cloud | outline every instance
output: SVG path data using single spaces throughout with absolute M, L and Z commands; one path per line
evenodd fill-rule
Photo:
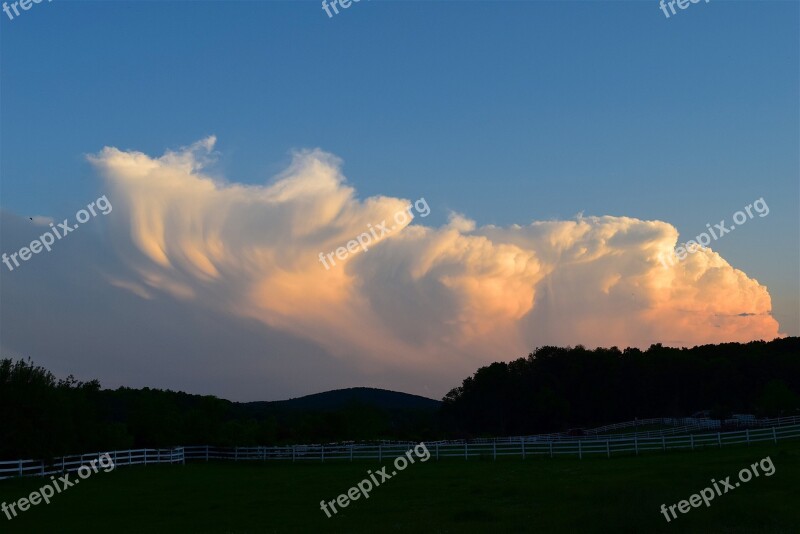
M 55 221 L 51 217 L 36 215 L 29 219 L 36 225 L 39 226 L 47 226 Z
M 679 233 L 670 223 L 622 217 L 580 215 L 568 221 L 541 221 L 507 227 L 479 226 L 463 214 L 452 214 L 441 227 L 424 226 L 421 217 L 400 225 L 365 252 L 355 252 L 327 271 L 318 258 L 373 227 L 407 209 L 411 200 L 381 196 L 360 199 L 341 173 L 341 160 L 317 149 L 297 152 L 289 168 L 266 185 L 246 185 L 225 181 L 206 172 L 214 158 L 214 137 L 159 157 L 108 147 L 89 158 L 101 177 L 114 213 L 93 222 L 98 232 L 83 232 L 2 279 L 3 349 L 25 354 L 61 373 L 100 379 L 106 385 L 143 385 L 178 388 L 248 400 L 279 398 L 333 388 L 369 384 L 439 397 L 484 363 L 522 356 L 540 344 L 647 347 L 651 343 L 682 345 L 774 338 L 780 336 L 767 289 L 707 248 L 665 269 L 658 258 L 675 248 Z M 10 248 L 29 241 L 29 222 L 2 212 L 4 241 Z M 42 335 L 33 324 L 47 324 L 48 335 Z
M 679 234 L 669 223 L 621 217 L 579 217 L 571 221 L 534 222 L 526 226 L 480 227 L 463 215 L 452 215 L 448 224 L 437 229 L 416 224 L 396 230 L 366 252 L 354 254 L 328 271 L 319 262 L 318 253 L 331 251 L 409 206 L 409 200 L 380 196 L 360 200 L 341 172 L 341 161 L 319 150 L 297 152 L 290 167 L 271 184 L 252 186 L 222 182 L 202 173 L 213 154 L 214 137 L 158 158 L 108 147 L 90 159 L 104 177 L 115 207 L 125 214 L 114 234 L 121 253 L 137 273 L 129 286 L 144 297 L 156 290 L 228 313 L 250 318 L 318 344 L 331 354 L 369 368 L 412 367 L 419 372 L 440 372 L 452 364 L 462 367 L 524 353 L 537 344 L 640 345 L 664 341 L 685 345 L 778 337 L 768 291 L 708 248 L 665 270 L 656 258 L 674 248 Z

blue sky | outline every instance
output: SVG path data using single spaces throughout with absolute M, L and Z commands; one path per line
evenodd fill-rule
M 667 221 L 687 240 L 763 196 L 771 209 L 768 217 L 756 219 L 712 245 L 729 263 L 769 288 L 782 332 L 800 335 L 800 223 L 798 2 L 702 1 L 666 20 L 655 1 L 583 2 L 426 2 L 362 1 L 329 20 L 317 2 L 107 2 L 57 0 L 38 4 L 13 20 L 0 20 L 0 125 L 1 131 L 0 206 L 19 215 L 67 215 L 102 193 L 102 184 L 84 156 L 110 146 L 157 155 L 214 134 L 219 158 L 213 172 L 239 183 L 262 184 L 288 166 L 292 150 L 318 147 L 343 159 L 343 173 L 362 198 L 378 194 L 413 199 L 424 196 L 433 210 L 427 224 L 443 224 L 452 210 L 485 225 L 527 224 L 534 220 L 569 219 L 579 213 Z

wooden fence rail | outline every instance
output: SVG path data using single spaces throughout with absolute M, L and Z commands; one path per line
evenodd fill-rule
M 427 442 L 426 446 L 433 458 L 484 458 L 495 459 L 502 456 L 515 456 L 523 458 L 536 455 L 553 457 L 567 455 L 582 457 L 589 455 L 602 455 L 608 457 L 621 454 L 637 454 L 654 451 L 688 450 L 763 442 L 776 442 L 783 440 L 800 438 L 800 424 L 778 427 L 764 428 L 727 432 L 646 438 L 627 436 L 621 438 L 563 441 L 540 441 L 520 439 L 514 440 L 443 442 Z M 271 461 L 275 460 L 323 462 L 341 460 L 349 461 L 367 459 L 382 460 L 399 456 L 418 444 L 413 442 L 400 443 L 304 445 L 265 447 L 235 447 L 185 446 L 184 451 L 186 460 L 200 460 Z
M 447 442 L 425 442 L 432 458 L 489 459 L 512 456 L 524 458 L 532 456 L 576 456 L 580 458 L 591 455 L 609 457 L 622 454 L 638 454 L 657 451 L 690 450 L 765 442 L 774 442 L 800 438 L 800 424 L 676 436 L 643 437 L 632 435 L 601 439 L 549 440 L 518 438 L 498 438 L 494 440 Z M 235 461 L 311 461 L 318 462 L 392 459 L 419 445 L 415 442 L 382 442 L 380 443 L 236 447 L 188 446 L 165 449 L 142 449 L 91 453 L 54 459 L 50 461 L 30 460 L 0 461 L 0 480 L 17 476 L 46 476 L 66 472 L 72 472 L 105 454 L 110 456 L 115 466 L 183 463 L 190 461 L 226 460 Z
M 98 460 L 103 454 L 108 454 L 115 466 L 156 464 L 163 463 L 184 463 L 184 453 L 182 447 L 167 449 L 142 449 L 88 453 L 80 455 L 67 456 L 50 460 L 26 460 L 0 461 L 0 480 L 17 476 L 46 476 L 68 472 L 75 472 L 83 465 L 87 465 L 93 460 Z

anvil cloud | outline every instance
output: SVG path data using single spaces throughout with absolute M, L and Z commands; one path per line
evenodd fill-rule
M 111 233 L 118 252 L 134 274 L 113 283 L 146 299 L 162 293 L 231 315 L 250 318 L 320 346 L 330 355 L 369 372 L 395 369 L 440 375 L 450 369 L 469 370 L 489 361 L 520 356 L 539 344 L 643 346 L 658 342 L 681 345 L 774 338 L 780 336 L 767 289 L 708 248 L 665 270 L 657 259 L 673 249 L 679 236 L 669 223 L 611 216 L 583 217 L 566 221 L 537 221 L 524 226 L 480 227 L 461 215 L 452 214 L 449 223 L 437 229 L 414 224 L 388 235 L 365 254 L 353 255 L 339 269 L 320 270 L 317 251 L 333 249 L 370 224 L 407 208 L 408 200 L 381 196 L 360 200 L 342 175 L 338 159 L 318 150 L 297 153 L 290 168 L 268 185 L 252 186 L 224 182 L 203 174 L 216 142 L 213 137 L 159 158 L 109 147 L 89 158 L 104 178 L 117 213 Z M 451 376 L 454 385 L 462 376 Z

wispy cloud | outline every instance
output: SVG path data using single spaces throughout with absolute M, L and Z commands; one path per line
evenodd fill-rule
M 407 206 L 408 200 L 381 196 L 359 200 L 353 187 L 347 184 L 338 158 L 318 150 L 298 152 L 289 168 L 270 184 L 253 186 L 222 182 L 202 173 L 214 148 L 214 137 L 159 158 L 108 147 L 90 158 L 106 180 L 118 215 L 112 235 L 119 252 L 137 274 L 131 281 L 114 283 L 144 296 L 156 290 L 227 313 L 252 318 L 320 345 L 330 354 L 368 368 L 405 367 L 421 372 L 439 372 L 455 361 L 472 364 L 523 354 L 537 344 L 642 345 L 669 339 L 685 344 L 775 338 L 779 333 L 767 289 L 708 248 L 666 270 L 658 261 L 658 254 L 673 249 L 679 234 L 669 223 L 608 216 L 578 216 L 575 220 L 536 222 L 523 226 L 478 227 L 464 215 L 453 215 L 449 223 L 437 229 L 416 224 L 388 236 L 368 251 L 347 259 L 341 269 L 321 270 L 317 258 L 319 250 L 332 250 L 370 224 L 390 217 Z

